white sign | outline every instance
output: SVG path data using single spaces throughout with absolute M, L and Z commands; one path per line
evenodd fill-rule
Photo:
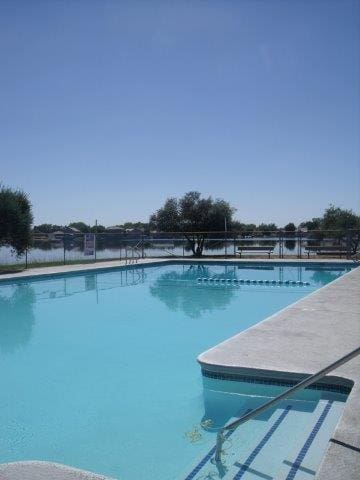
M 95 247 L 95 234 L 91 233 L 86 233 L 84 236 L 84 255 L 86 256 L 90 256 L 94 255 Z

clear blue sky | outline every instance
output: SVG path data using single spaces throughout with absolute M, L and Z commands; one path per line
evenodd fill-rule
M 237 208 L 237 218 L 243 221 L 274 221 L 281 226 L 291 220 L 296 222 L 319 215 L 330 203 L 360 211 L 360 50 L 359 36 L 360 2 L 347 0 L 267 0 L 149 1 L 89 0 L 0 0 L 0 180 L 7 185 L 19 187 L 29 193 L 34 208 L 35 222 L 64 223 L 81 220 L 109 225 L 131 220 L 144 220 L 170 196 L 179 196 L 191 189 L 224 198 Z

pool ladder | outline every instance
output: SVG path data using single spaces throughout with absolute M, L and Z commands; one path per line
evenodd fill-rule
M 305 379 L 276 397 L 257 408 L 244 415 L 238 419 L 220 429 L 217 435 L 215 454 L 213 461 L 216 464 L 219 471 L 223 471 L 224 467 L 222 463 L 221 457 L 223 444 L 225 440 L 225 431 L 234 431 L 237 427 L 277 404 L 282 400 L 288 397 L 294 393 L 305 388 L 314 383 L 322 378 L 328 373 L 354 358 L 355 357 L 360 354 L 360 347 L 359 347 L 334 362 L 318 372 L 306 378 Z
M 132 264 L 136 264 L 141 257 L 142 259 L 142 254 L 138 246 L 141 242 L 140 242 L 133 247 L 131 246 L 126 246 L 125 249 L 125 264 L 128 265 Z M 132 252 L 130 256 L 128 256 L 128 251 Z

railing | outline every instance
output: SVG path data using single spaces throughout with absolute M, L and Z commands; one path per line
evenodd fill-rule
M 140 256 L 137 250 L 133 247 L 128 246 L 126 247 L 125 248 L 125 264 L 128 265 L 136 263 L 140 257 Z M 128 254 L 130 251 L 130 257 Z
M 132 264 L 137 263 L 138 260 L 144 256 L 140 251 L 139 247 L 140 243 L 140 242 L 134 246 L 126 246 L 125 249 L 125 264 Z M 128 256 L 128 251 L 132 252 L 131 253 L 130 259 Z
M 203 246 L 202 256 L 222 258 L 238 257 L 239 247 L 243 247 L 243 257 L 248 258 L 265 258 L 260 247 L 273 247 L 270 258 L 308 258 L 312 259 L 323 258 L 344 258 L 358 260 L 358 252 L 360 244 L 360 229 L 355 229 L 342 230 L 322 230 L 286 232 L 282 230 L 272 231 L 257 231 L 179 232 L 154 232 L 114 233 L 106 232 L 93 234 L 93 250 L 86 242 L 87 237 L 81 233 L 69 233 L 62 231 L 47 233 L 34 232 L 32 244 L 23 256 L 17 257 L 11 251 L 11 247 L 0 247 L 0 266 L 13 265 L 22 265 L 22 266 L 78 263 L 109 260 L 122 260 L 124 256 L 137 258 L 146 256 L 155 258 L 162 257 L 180 258 L 193 256 L 190 239 L 202 237 Z
M 230 430 L 234 430 L 241 425 L 277 404 L 284 399 L 314 383 L 318 380 L 322 378 L 328 373 L 349 361 L 353 358 L 360 354 L 360 346 L 358 348 L 347 354 L 315 374 L 310 376 L 278 396 L 267 402 L 261 406 L 253 410 L 236 420 L 220 429 L 217 435 L 216 447 L 214 460 L 216 464 L 221 464 L 221 458 L 222 448 L 225 438 L 225 431 Z

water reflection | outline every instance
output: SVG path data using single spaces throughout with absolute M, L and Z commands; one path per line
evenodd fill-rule
M 122 269 L 110 276 L 105 276 L 102 274 L 89 273 L 79 276 L 66 276 L 52 279 L 50 283 L 46 282 L 34 282 L 37 300 L 58 299 L 68 297 L 89 292 L 94 292 L 98 303 L 101 298 L 101 292 L 109 290 L 138 285 L 145 282 L 146 274 L 144 268 L 130 268 L 126 269 Z
M 154 283 L 150 287 L 150 293 L 161 301 L 172 311 L 181 311 L 191 318 L 197 318 L 206 313 L 223 309 L 229 304 L 234 297 L 235 293 L 233 289 L 229 288 L 223 288 L 220 290 L 214 286 L 212 289 L 207 286 L 194 286 L 194 282 L 199 277 L 228 278 L 236 278 L 235 267 L 225 267 L 222 273 L 213 272 L 210 267 L 205 265 L 192 265 L 190 266 L 184 266 L 182 272 L 175 270 L 166 272 L 158 277 Z
M 336 270 L 315 270 L 312 276 L 311 277 L 312 282 L 318 285 L 324 285 L 338 278 L 344 274 L 345 273 L 345 269 L 338 268 L 340 269 Z
M 285 249 L 289 251 L 294 251 L 296 246 L 296 241 L 294 240 L 286 240 L 284 243 Z
M 15 289 L 11 296 L 0 295 L 0 349 L 6 353 L 12 353 L 18 348 L 27 344 L 31 338 L 33 326 L 35 322 L 35 318 L 33 308 L 36 301 L 36 296 L 32 286 L 28 284 L 19 284 Z

